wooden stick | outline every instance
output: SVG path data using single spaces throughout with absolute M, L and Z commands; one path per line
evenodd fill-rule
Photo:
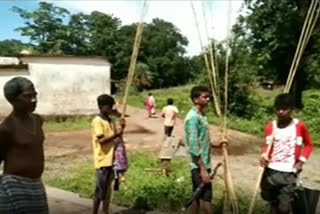
M 143 9 L 140 21 L 138 24 L 134 42 L 133 47 L 133 51 L 131 57 L 126 84 L 125 93 L 124 92 L 123 103 L 123 107 L 122 111 L 121 118 L 124 118 L 126 111 L 128 96 L 129 92 L 134 76 L 137 58 L 140 46 L 142 36 L 143 28 L 143 21 L 146 15 L 147 7 L 147 0 L 145 0 L 144 3 Z
M 257 195 L 260 188 L 260 184 L 262 179 L 265 168 L 266 167 L 260 167 L 260 169 L 256 184 L 254 194 L 252 199 L 250 203 L 248 214 L 252 214 L 254 209 L 255 204 Z M 267 158 L 271 150 L 273 143 L 274 133 L 272 133 L 272 139 L 268 145 L 266 153 L 267 156 Z

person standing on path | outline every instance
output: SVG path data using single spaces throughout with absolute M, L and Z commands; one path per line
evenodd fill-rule
M 37 114 L 33 113 L 36 108 L 37 100 L 37 93 L 33 84 L 29 79 L 22 77 L 15 77 L 7 82 L 4 87 L 4 95 L 8 102 L 13 106 L 13 110 L 4 120 L 0 126 L 0 158 L 4 163 L 4 170 L 2 178 L 0 178 L 0 214 L 24 214 L 28 213 L 37 214 L 48 214 L 48 206 L 45 188 L 42 182 L 41 177 L 44 170 L 44 154 L 43 145 L 45 137 L 42 127 L 43 125 L 43 119 Z
M 205 183 L 204 188 L 200 195 L 200 198 L 193 201 L 191 205 L 191 214 L 199 214 L 200 201 L 202 202 L 203 212 L 205 214 L 212 214 L 211 199 L 212 201 L 212 188 L 210 175 L 211 169 L 211 148 L 221 148 L 222 144 L 226 144 L 226 142 L 222 142 L 218 145 L 213 144 L 210 139 L 209 128 L 207 118 L 205 114 L 205 109 L 210 101 L 209 91 L 207 87 L 200 86 L 196 86 L 191 89 L 191 99 L 193 103 L 193 107 L 190 109 L 185 118 L 184 126 L 185 134 L 185 143 L 188 149 L 191 159 L 191 168 L 192 188 L 194 193 L 201 183 Z
M 162 111 L 161 115 L 164 119 L 164 132 L 165 136 L 171 137 L 174 127 L 176 124 L 176 119 L 179 112 L 177 107 L 173 105 L 174 101 L 172 98 L 169 98 L 167 101 L 167 106 L 164 107 Z
M 146 108 L 148 118 L 151 118 L 154 113 L 155 115 L 155 107 L 156 105 L 154 97 L 153 98 L 152 93 L 149 93 L 147 98 L 146 98 L 144 103 Z

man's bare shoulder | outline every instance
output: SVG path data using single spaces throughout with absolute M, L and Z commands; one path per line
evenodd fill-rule
M 34 113 L 32 113 L 31 116 L 32 116 L 34 120 L 39 121 L 41 126 L 42 126 L 44 120 L 43 119 L 41 115 Z
M 0 126 L 0 138 L 8 137 L 10 135 L 12 128 L 12 116 L 11 114 L 9 115 L 5 118 L 4 119 L 1 123 Z

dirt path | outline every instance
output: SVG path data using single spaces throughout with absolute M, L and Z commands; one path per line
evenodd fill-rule
M 46 169 L 47 173 L 53 172 L 56 173 L 65 173 L 75 162 L 86 160 L 91 161 L 91 144 L 90 129 L 78 131 L 47 133 L 46 137 L 45 148 L 47 162 L 46 163 Z M 263 139 L 236 131 L 228 130 L 228 136 L 230 143 L 229 149 L 232 175 L 235 184 L 239 187 L 253 189 L 258 172 L 257 163 L 261 146 Z M 127 125 L 125 137 L 128 151 L 147 151 L 158 152 L 160 148 L 160 144 L 163 137 L 163 132 L 162 117 L 147 119 L 144 110 L 130 107 L 128 110 Z M 310 160 L 301 176 L 305 185 L 314 188 L 320 188 L 320 172 L 318 164 L 320 160 L 320 150 L 315 149 Z M 179 136 L 183 136 L 183 122 L 179 119 L 177 125 L 174 131 L 174 135 Z M 216 126 L 211 126 L 211 135 L 214 141 L 218 141 L 220 137 L 219 130 Z M 214 162 L 222 159 L 221 155 L 217 152 L 214 156 Z M 183 155 L 186 151 L 182 150 L 178 153 Z M 223 174 L 221 169 L 220 174 Z M 222 182 L 217 179 L 217 182 Z

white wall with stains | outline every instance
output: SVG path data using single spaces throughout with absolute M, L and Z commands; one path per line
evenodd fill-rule
M 8 104 L 3 95 L 3 87 L 6 82 L 15 76 L 23 76 L 30 79 L 34 84 L 38 93 L 38 103 L 36 112 L 42 115 L 86 115 L 96 113 L 97 109 L 96 99 L 98 95 L 105 93 L 110 94 L 110 64 L 106 59 L 99 57 L 70 57 L 26 56 L 19 59 L 24 63 L 28 65 L 28 70 L 7 68 L 4 69 L 0 68 L 0 115 L 3 116 L 7 114 L 11 111 L 11 106 Z

